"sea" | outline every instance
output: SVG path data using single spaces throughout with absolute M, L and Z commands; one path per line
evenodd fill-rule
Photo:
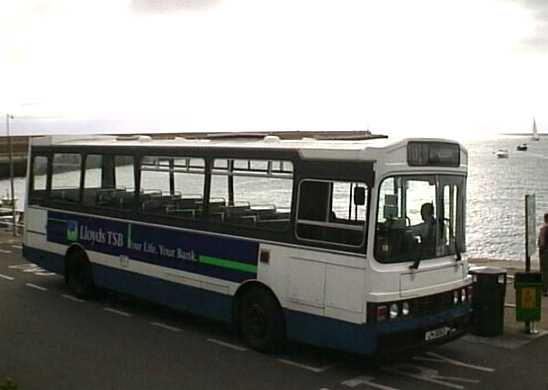
M 536 235 L 542 223 L 544 213 L 548 213 L 548 137 L 541 137 L 539 141 L 534 141 L 525 136 L 500 136 L 495 138 L 464 142 L 469 154 L 469 172 L 467 186 L 466 234 L 467 248 L 467 256 L 506 260 L 525 260 L 526 255 L 525 232 L 525 195 L 535 193 L 535 213 L 537 224 Z M 508 149 L 509 158 L 497 158 L 495 152 L 499 149 Z M 528 147 L 527 151 L 517 151 L 516 146 L 525 142 Z M 536 250 L 530 257 L 538 262 L 538 254 Z
M 525 195 L 535 193 L 537 230 L 541 226 L 544 213 L 548 212 L 548 137 L 541 137 L 539 141 L 533 141 L 527 136 L 497 136 L 492 138 L 465 141 L 461 143 L 467 148 L 469 155 L 469 171 L 467 185 L 466 224 L 466 256 L 473 258 L 525 261 L 526 254 L 525 243 Z M 22 209 L 25 195 L 25 178 L 16 178 L 14 182 L 16 195 L 18 199 L 17 207 Z M 0 198 L 8 194 L 10 186 L 9 180 L 0 180 Z M 508 149 L 509 158 L 497 158 L 495 152 L 499 149 Z M 528 151 L 517 151 L 516 146 L 527 142 Z M 534 262 L 539 259 L 536 252 L 530 255 Z

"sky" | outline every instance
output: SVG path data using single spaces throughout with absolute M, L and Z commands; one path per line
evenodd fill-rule
M 80 132 L 332 130 L 364 130 L 398 136 L 430 136 L 464 138 L 508 132 L 530 132 L 534 116 L 540 132 L 548 130 L 548 0 L 344 0 L 336 1 L 310 0 L 3 0 L 0 4 L 0 113 L 15 115 L 10 121 L 11 133 Z

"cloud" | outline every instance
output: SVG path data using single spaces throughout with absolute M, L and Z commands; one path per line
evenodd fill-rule
M 543 28 L 541 33 L 538 33 L 533 37 L 525 39 L 522 43 L 525 48 L 532 49 L 539 51 L 548 52 L 548 22 L 547 25 Z
M 539 51 L 548 52 L 548 1 L 544 0 L 507 0 L 512 3 L 519 5 L 531 13 L 536 23 L 531 35 L 524 39 L 521 43 L 524 48 Z
M 194 11 L 207 10 L 220 4 L 223 0 L 132 0 L 130 5 L 131 9 L 138 13 L 145 14 L 162 14 L 187 10 Z

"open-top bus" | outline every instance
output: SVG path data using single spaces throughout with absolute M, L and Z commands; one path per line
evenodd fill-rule
M 33 139 L 30 147 L 23 256 L 46 269 L 61 274 L 77 296 L 88 297 L 99 287 L 133 295 L 171 307 L 234 324 L 246 342 L 254 348 L 267 351 L 277 348 L 287 339 L 364 354 L 448 341 L 464 333 L 470 318 L 471 284 L 466 260 L 460 256 L 465 247 L 465 192 L 467 169 L 467 151 L 459 144 L 448 140 L 430 139 L 336 141 L 332 140 L 283 140 L 271 135 L 260 139 L 174 139 L 154 140 L 147 136 L 129 137 L 95 136 L 85 138 L 51 136 Z

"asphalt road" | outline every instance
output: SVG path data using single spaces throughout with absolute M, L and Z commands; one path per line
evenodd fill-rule
M 375 361 L 300 345 L 291 345 L 284 355 L 265 355 L 248 349 L 222 325 L 115 294 L 106 294 L 96 301 L 81 301 L 70 295 L 60 276 L 47 273 L 23 260 L 18 242 L 2 242 L 0 246 L 0 384 L 4 376 L 11 376 L 19 385 L 21 390 L 42 389 L 264 389 L 328 389 L 332 390 L 369 389 L 548 389 L 548 337 L 540 337 L 518 347 L 495 347 L 489 340 L 465 339 L 389 361 Z

